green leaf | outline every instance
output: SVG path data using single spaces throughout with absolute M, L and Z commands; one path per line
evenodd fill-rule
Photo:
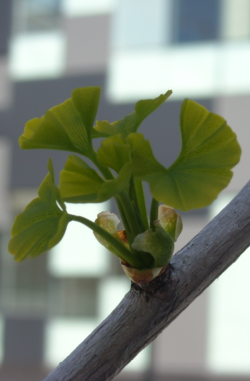
M 124 142 L 120 133 L 103 140 L 99 149 L 97 153 L 97 159 L 100 164 L 108 167 L 114 169 L 118 173 L 125 164 L 126 163 L 131 160 L 130 155 L 130 146 Z
M 66 201 L 74 203 L 88 203 L 86 202 L 96 203 L 103 202 L 122 192 L 128 185 L 132 172 L 132 162 L 126 163 L 120 171 L 117 178 L 113 180 L 103 180 L 95 170 L 88 166 L 85 162 L 75 155 L 70 155 L 65 165 L 65 169 L 61 171 L 60 178 L 60 183 L 59 187 L 63 198 Z
M 153 154 L 151 146 L 149 141 L 144 138 L 143 134 L 139 133 L 134 133 L 127 136 L 126 142 L 130 144 L 132 148 L 133 173 L 135 178 L 146 181 L 149 181 L 152 176 L 156 176 L 156 174 L 163 174 L 168 173 L 164 166 L 161 165 L 155 158 Z
M 45 178 L 38 191 L 38 198 L 34 199 L 25 209 L 22 213 L 17 216 L 14 222 L 11 232 L 12 237 L 9 243 L 9 252 L 15 256 L 16 261 L 21 261 L 29 256 L 32 258 L 37 256 L 47 251 L 57 244 L 62 238 L 65 232 L 67 225 L 70 220 L 58 189 L 54 183 L 54 176 L 52 163 L 49 159 L 48 170 L 49 168 L 49 173 Z
M 131 247 L 136 250 L 145 252 L 149 253 L 153 256 L 154 260 L 154 264 L 152 268 L 163 267 L 169 263 L 174 251 L 174 242 L 170 234 L 165 231 L 162 227 L 156 226 L 154 231 L 151 229 L 149 229 L 143 233 L 137 235 Z
M 206 110 L 204 107 L 191 100 L 185 100 L 182 106 L 180 124 L 182 143 L 182 147 L 180 155 L 172 166 L 168 169 L 165 168 L 155 159 L 149 142 L 143 139 L 138 142 L 138 138 L 131 134 L 127 140 L 133 147 L 133 157 L 134 173 L 135 177 L 148 182 L 153 196 L 156 200 L 180 210 L 187 211 L 191 209 L 204 207 L 210 204 L 217 196 L 229 183 L 233 174 L 231 170 L 240 160 L 241 150 L 234 133 L 223 118 Z
M 142 182 L 138 180 L 134 179 L 134 183 L 136 195 L 137 196 L 138 206 L 142 221 L 144 229 L 147 230 L 148 230 L 149 226 L 148 219 L 146 204 L 144 191 Z
M 135 111 L 134 111 L 122 119 L 112 123 L 110 123 L 107 121 L 97 121 L 97 125 L 93 128 L 100 133 L 104 133 L 111 136 L 117 134 L 121 134 L 124 139 L 130 134 L 136 132 L 138 128 L 144 119 L 150 114 L 157 109 L 160 105 L 166 101 L 168 97 L 172 94 L 171 89 L 164 94 L 162 94 L 158 97 L 154 99 L 141 100 L 136 103 L 135 107 Z
M 104 201 L 109 199 L 118 194 L 128 187 L 132 172 L 133 167 L 132 162 L 127 162 L 122 168 L 119 173 L 117 178 L 113 180 L 106 180 L 105 182 L 100 189 L 98 193 L 99 197 Z
M 70 155 L 68 158 L 64 168 L 60 174 L 60 179 L 59 188 L 61 192 L 63 199 L 69 202 L 74 202 L 76 203 L 81 202 L 85 203 L 90 202 L 94 202 L 97 198 L 97 194 L 104 181 L 99 175 L 99 174 L 80 158 L 74 155 Z
M 92 139 L 101 138 L 105 137 L 103 138 L 109 137 L 109 135 L 104 133 L 99 133 L 99 132 L 94 129 L 96 128 L 92 128 L 91 133 L 91 135 Z
M 86 87 L 84 88 L 76 88 L 72 93 L 72 100 L 74 105 L 81 117 L 84 125 L 89 133 L 91 133 L 92 128 L 95 121 L 96 114 L 98 109 L 99 100 L 101 92 L 101 87 Z
M 90 158 L 93 154 L 92 141 L 92 130 L 96 136 L 96 131 L 92 128 L 96 115 L 101 91 L 99 87 L 87 87 L 85 88 L 77 88 L 72 93 L 72 98 L 67 100 L 63 103 L 48 110 L 41 119 L 37 118 L 28 121 L 25 126 L 24 133 L 19 139 L 19 144 L 22 149 L 34 149 L 39 148 L 63 150 L 80 153 Z

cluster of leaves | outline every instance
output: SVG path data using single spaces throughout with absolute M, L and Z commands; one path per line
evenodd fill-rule
M 171 94 L 171 90 L 154 99 L 142 100 L 136 103 L 134 112 L 115 122 L 98 121 L 94 127 L 101 89 L 97 87 L 76 88 L 72 93 L 72 97 L 63 103 L 48 110 L 42 118 L 35 118 L 26 123 L 24 132 L 19 141 L 21 149 L 53 149 L 74 152 L 69 157 L 60 175 L 59 187 L 55 186 L 52 162 L 48 165 L 49 172 L 39 189 L 37 198 L 31 202 L 21 214 L 17 216 L 12 229 L 12 238 L 9 244 L 9 251 L 14 255 L 16 260 L 21 261 L 28 257 L 32 258 L 50 249 L 60 241 L 64 234 L 68 223 L 73 220 L 84 224 L 94 231 L 96 235 L 106 242 L 111 251 L 123 261 L 137 269 L 154 268 L 166 265 L 170 259 L 169 250 L 157 251 L 157 241 L 172 247 L 173 239 L 170 233 L 155 224 L 159 202 L 184 211 L 208 205 L 217 197 L 218 193 L 228 185 L 232 176 L 231 168 L 239 162 L 241 152 L 236 136 L 223 118 L 210 112 L 196 102 L 186 99 L 181 107 L 180 124 L 182 148 L 178 158 L 170 168 L 166 168 L 155 159 L 149 140 L 136 131 L 144 119 L 161 105 Z M 79 216 L 74 216 L 67 213 L 65 202 L 76 203 L 100 203 L 114 197 L 116 201 L 125 227 L 127 243 L 116 235 L 112 234 L 98 223 Z M 141 234 L 151 231 L 152 235 L 147 235 L 156 247 L 155 253 L 141 250 L 137 243 Z M 152 203 L 149 223 L 144 196 L 142 181 L 148 181 L 152 195 Z M 99 137 L 103 139 L 97 152 L 93 149 L 92 140 Z M 89 158 L 97 169 L 90 167 L 79 155 Z

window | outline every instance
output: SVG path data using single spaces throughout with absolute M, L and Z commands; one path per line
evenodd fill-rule
M 5 247 L 3 251 L 2 260 L 3 268 L 3 272 L 1 275 L 1 287 L 2 291 L 1 300 L 1 307 L 3 311 L 22 312 L 47 312 L 48 298 L 48 285 L 47 262 L 47 255 L 44 254 L 34 260 L 27 259 L 26 261 L 20 263 L 13 260 L 13 257 L 7 254 L 7 247 Z M 4 241 L 4 246 L 7 246 L 7 242 Z M 7 241 L 7 237 L 4 238 Z
M 4 55 L 7 54 L 8 50 L 8 45 L 10 33 L 11 25 L 11 7 L 12 5 L 10 0 L 1 0 L 0 24 L 0 55 Z
M 60 6 L 61 0 L 17 0 L 14 4 L 14 17 L 15 21 L 14 26 L 16 32 L 38 31 L 45 30 L 54 29 L 59 26 Z
M 66 40 L 64 34 L 60 31 L 43 31 L 45 32 L 24 33 L 13 36 L 10 46 L 10 73 L 13 80 L 26 80 L 30 79 L 58 77 L 63 74 L 65 66 Z
M 191 42 L 209 40 L 216 40 L 219 36 L 220 8 L 220 0 L 177 0 L 175 3 L 176 27 L 176 42 Z
M 250 0 L 221 0 L 221 38 L 231 40 L 241 39 L 245 39 L 250 37 Z
M 98 299 L 97 297 L 99 281 L 97 278 L 77 278 L 54 278 L 50 280 L 50 290 L 49 294 L 50 300 L 50 307 L 49 312 L 54 316 L 67 317 L 92 318 L 96 318 L 97 312 L 97 303 Z
M 67 17 L 68 17 L 90 16 L 104 14 L 108 14 L 112 12 L 116 4 L 116 0 L 62 0 L 62 13 Z
M 169 25 L 171 6 L 170 1 L 160 0 L 120 0 L 114 14 L 112 34 L 112 43 L 115 48 L 122 49 L 141 47 L 164 45 L 166 30 Z

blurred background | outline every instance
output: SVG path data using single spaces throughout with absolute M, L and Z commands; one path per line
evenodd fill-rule
M 103 88 L 97 119 L 114 121 L 133 111 L 134 104 L 138 99 L 154 97 L 170 89 L 174 90 L 172 97 L 142 124 L 141 130 L 151 141 L 157 159 L 167 167 L 177 158 L 180 150 L 179 114 L 182 101 L 186 97 L 196 100 L 212 111 L 224 116 L 237 134 L 243 151 L 241 162 L 234 170 L 235 174 L 229 186 L 210 207 L 183 214 L 184 229 L 176 246 L 176 252 L 193 237 L 227 204 L 249 179 L 250 139 L 250 0 L 1 0 L 0 5 L 0 381 L 40 381 L 81 342 L 114 308 L 130 288 L 130 283 L 123 273 L 117 260 L 95 241 L 90 231 L 72 221 L 62 242 L 50 252 L 34 260 L 16 263 L 8 252 L 7 247 L 14 216 L 22 211 L 29 201 L 37 195 L 37 189 L 47 172 L 47 159 L 51 157 L 58 175 L 66 160 L 67 153 L 44 151 L 20 151 L 17 138 L 22 134 L 25 122 L 33 117 L 41 117 L 46 110 L 70 97 L 73 88 L 98 85 Z M 156 341 L 137 356 L 116 379 L 120 380 L 163 381 L 237 381 L 250 380 L 250 279 L 249 275 L 250 259 L 247 252 L 181 315 Z M 69 206 L 69 210 L 94 220 L 99 212 L 105 210 L 116 211 L 115 204 L 108 203 Z M 86 252 L 92 257 L 87 261 Z

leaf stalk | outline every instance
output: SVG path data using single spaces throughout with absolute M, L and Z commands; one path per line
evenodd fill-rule
M 95 223 L 82 216 L 77 216 L 69 214 L 70 220 L 79 222 L 83 224 L 92 230 L 99 235 L 111 245 L 115 250 L 114 254 L 122 260 L 128 263 L 134 268 L 139 268 L 137 269 L 143 268 L 143 265 L 139 259 L 128 250 L 125 246 L 109 233 Z

